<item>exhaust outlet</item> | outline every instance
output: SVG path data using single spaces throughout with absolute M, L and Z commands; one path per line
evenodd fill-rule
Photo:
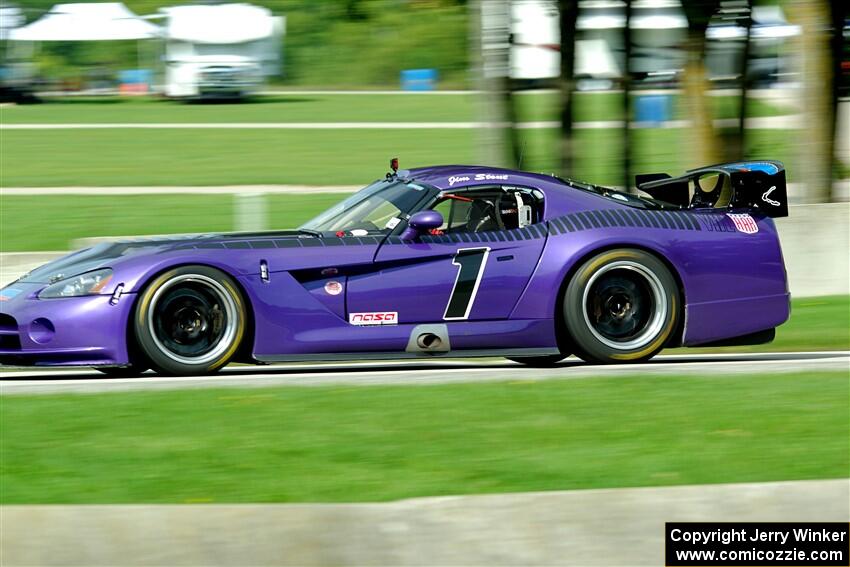
M 450 338 L 446 324 L 424 324 L 420 325 L 416 325 L 410 333 L 405 353 L 417 353 L 431 355 L 436 355 L 451 352 Z
M 419 335 L 416 342 L 419 347 L 424 350 L 433 350 L 437 349 L 441 346 L 442 342 L 441 338 L 437 335 L 432 333 L 424 333 Z

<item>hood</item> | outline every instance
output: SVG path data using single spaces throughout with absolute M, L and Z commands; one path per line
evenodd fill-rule
M 272 237 L 276 238 L 287 237 L 298 238 L 299 234 L 296 230 L 253 233 L 234 233 L 178 235 L 146 238 L 102 243 L 95 246 L 68 254 L 39 267 L 18 279 L 15 283 L 33 283 L 48 284 L 84 273 L 106 267 L 114 268 L 124 260 L 146 255 L 162 254 L 180 248 L 198 243 L 212 243 L 251 238 Z

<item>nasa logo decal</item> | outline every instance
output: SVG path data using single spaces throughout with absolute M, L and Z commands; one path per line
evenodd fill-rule
M 364 326 L 381 325 L 398 325 L 398 312 L 362 312 L 360 313 L 351 313 L 349 317 L 349 323 L 352 325 Z

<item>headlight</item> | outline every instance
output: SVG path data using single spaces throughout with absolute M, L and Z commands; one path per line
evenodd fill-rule
M 82 274 L 69 278 L 60 281 L 50 285 L 39 292 L 38 297 L 42 299 L 60 298 L 67 297 L 74 297 L 99 294 L 112 279 L 112 270 L 108 268 Z

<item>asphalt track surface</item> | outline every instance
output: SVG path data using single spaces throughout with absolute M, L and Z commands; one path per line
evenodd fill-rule
M 644 376 L 662 380 L 665 376 L 693 376 L 696 380 L 750 374 L 828 371 L 845 371 L 850 377 L 850 351 L 746 354 L 692 354 L 659 356 L 647 363 L 632 365 L 589 365 L 572 357 L 551 368 L 532 368 L 502 359 L 488 359 L 481 361 L 452 359 L 349 363 L 284 364 L 263 366 L 230 366 L 217 375 L 206 377 L 164 377 L 149 373 L 137 378 L 111 379 L 92 369 L 61 370 L 57 369 L 20 370 L 3 368 L 0 377 L 0 395 L 27 394 L 88 393 L 163 390 L 224 387 L 229 388 L 344 385 L 349 386 L 380 385 L 415 385 L 505 381 L 533 381 L 553 379 L 590 379 L 608 377 Z

